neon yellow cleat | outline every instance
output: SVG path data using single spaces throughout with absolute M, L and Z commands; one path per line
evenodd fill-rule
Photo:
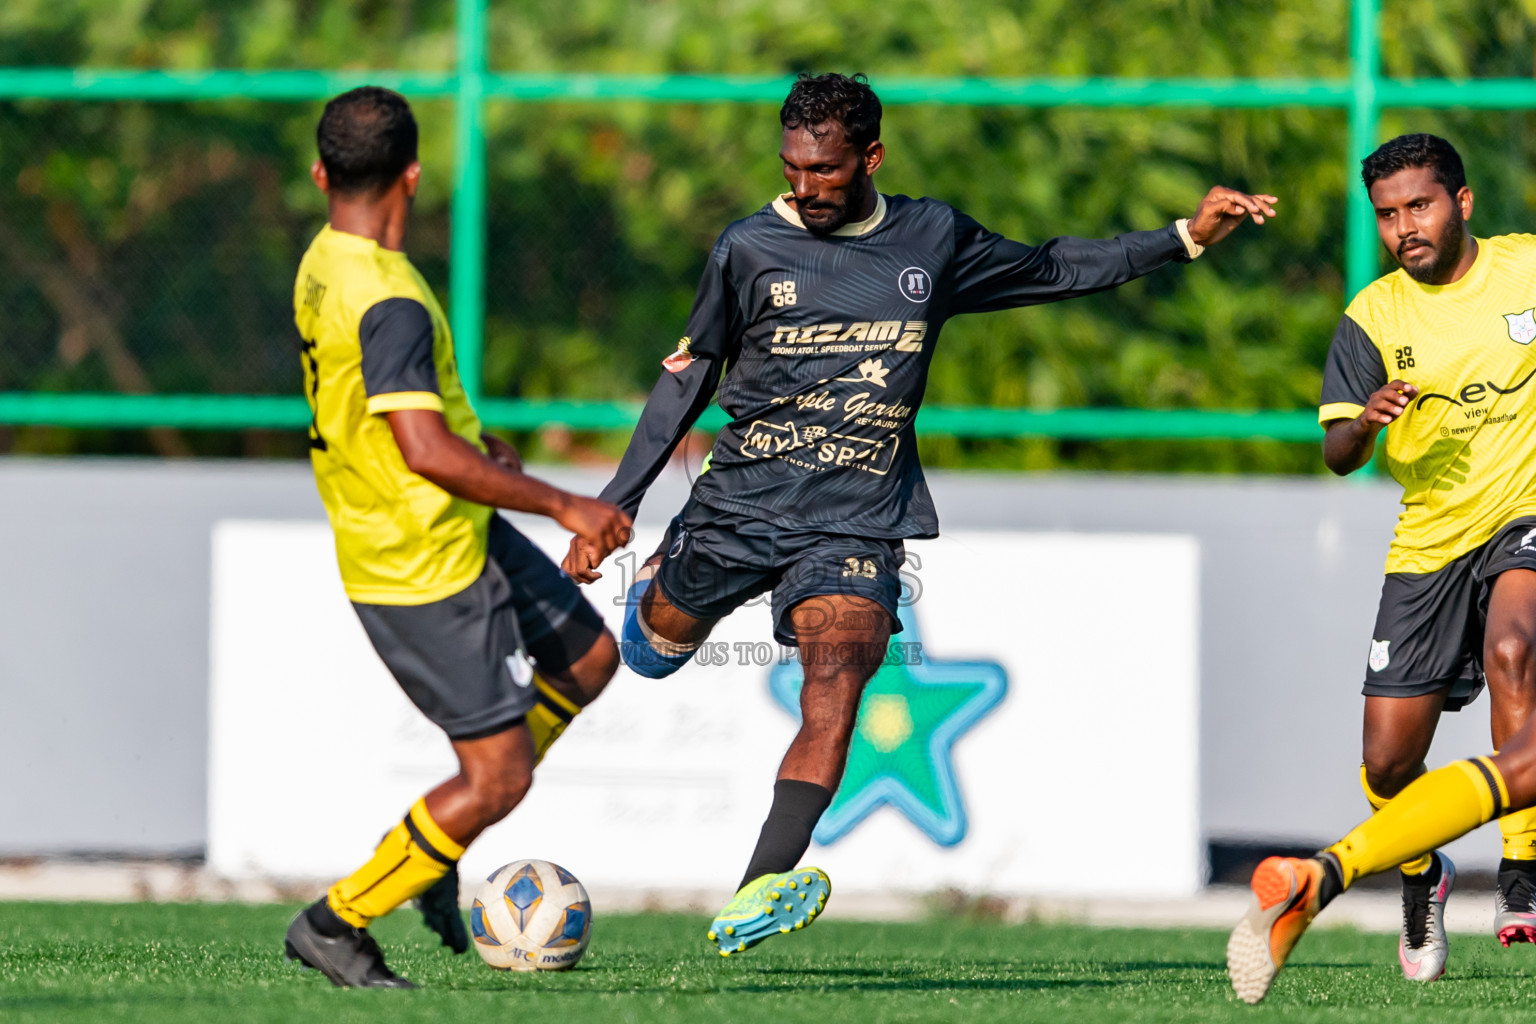
M 744 886 L 718 914 L 707 934 L 710 941 L 716 943 L 722 956 L 744 951 L 767 938 L 801 929 L 813 921 L 823 911 L 832 888 L 828 876 L 819 868 L 805 867 L 780 874 L 763 875 Z

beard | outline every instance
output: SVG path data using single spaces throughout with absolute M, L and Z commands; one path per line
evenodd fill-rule
M 1431 240 L 1423 237 L 1410 238 L 1401 243 L 1395 256 L 1400 265 L 1418 283 L 1434 285 L 1442 281 L 1457 264 L 1463 255 L 1464 237 L 1463 220 L 1458 216 L 1454 221 L 1448 223 L 1438 239 Z M 1418 245 L 1427 244 L 1430 251 L 1428 255 L 1418 254 L 1416 260 L 1411 264 L 1404 259 L 1403 249 L 1411 243 Z
M 808 231 L 817 236 L 829 236 L 850 222 L 856 212 L 863 209 L 871 186 L 871 180 L 868 176 L 859 174 L 836 202 L 819 202 L 813 206 L 799 209 L 802 221 Z M 805 215 L 813 210 L 821 219 L 813 221 Z

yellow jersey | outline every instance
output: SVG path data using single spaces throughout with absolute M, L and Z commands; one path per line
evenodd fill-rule
M 1383 431 L 1387 468 L 1403 489 L 1403 507 L 1386 564 L 1386 572 L 1429 573 L 1483 544 L 1512 518 L 1536 514 L 1536 294 L 1536 235 L 1510 235 L 1480 240 L 1472 268 L 1458 281 L 1444 286 L 1421 285 L 1400 268 L 1363 289 L 1349 305 L 1333 340 L 1325 373 L 1319 416 L 1320 423 L 1358 416 L 1372 393 L 1394 378 L 1416 385 L 1421 391 L 1402 416 Z
M 302 342 L 305 393 L 314 414 L 310 432 L 311 458 L 318 489 L 332 524 L 343 584 L 350 599 L 363 604 L 418 605 L 440 600 L 464 589 L 480 575 L 485 564 L 490 508 L 454 497 L 407 467 L 384 414 L 396 410 L 427 409 L 442 412 L 451 431 L 482 450 L 481 426 L 458 377 L 447 320 L 428 286 L 404 254 L 384 249 L 374 241 L 324 227 L 301 260 L 294 291 L 294 317 Z

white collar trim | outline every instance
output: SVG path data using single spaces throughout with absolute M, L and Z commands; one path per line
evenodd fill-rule
M 866 220 L 846 224 L 831 233 L 835 236 L 861 236 L 873 230 L 883 221 L 887 211 L 886 200 L 882 194 L 877 193 L 877 203 L 874 211 Z M 807 230 L 799 214 L 787 201 L 794 193 L 784 193 L 775 198 L 772 204 L 773 209 L 785 220 L 796 227 Z

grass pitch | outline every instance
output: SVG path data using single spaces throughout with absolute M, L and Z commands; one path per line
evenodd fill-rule
M 575 972 L 533 975 L 492 972 L 473 952 L 456 958 L 432 946 L 412 911 L 402 911 L 374 927 L 393 968 L 426 987 L 418 992 L 344 992 L 280 959 L 281 935 L 295 908 L 278 906 L 0 903 L 0 1021 L 96 1021 L 217 1022 L 318 1020 L 331 1024 L 389 1021 L 518 1022 L 722 1022 L 748 1020 L 772 1024 L 922 1021 L 1331 1021 L 1514 1021 L 1536 1007 L 1536 949 L 1500 950 L 1492 936 L 1453 936 L 1452 973 L 1433 985 L 1415 985 L 1398 977 L 1394 937 L 1324 929 L 1308 935 L 1265 1005 L 1252 1009 L 1234 1001 L 1223 974 L 1225 932 L 1189 930 L 1103 930 L 1051 925 L 1012 926 L 961 920 L 872 925 L 827 921 L 724 961 L 705 944 L 703 919 L 672 915 L 598 916 L 591 950 Z

